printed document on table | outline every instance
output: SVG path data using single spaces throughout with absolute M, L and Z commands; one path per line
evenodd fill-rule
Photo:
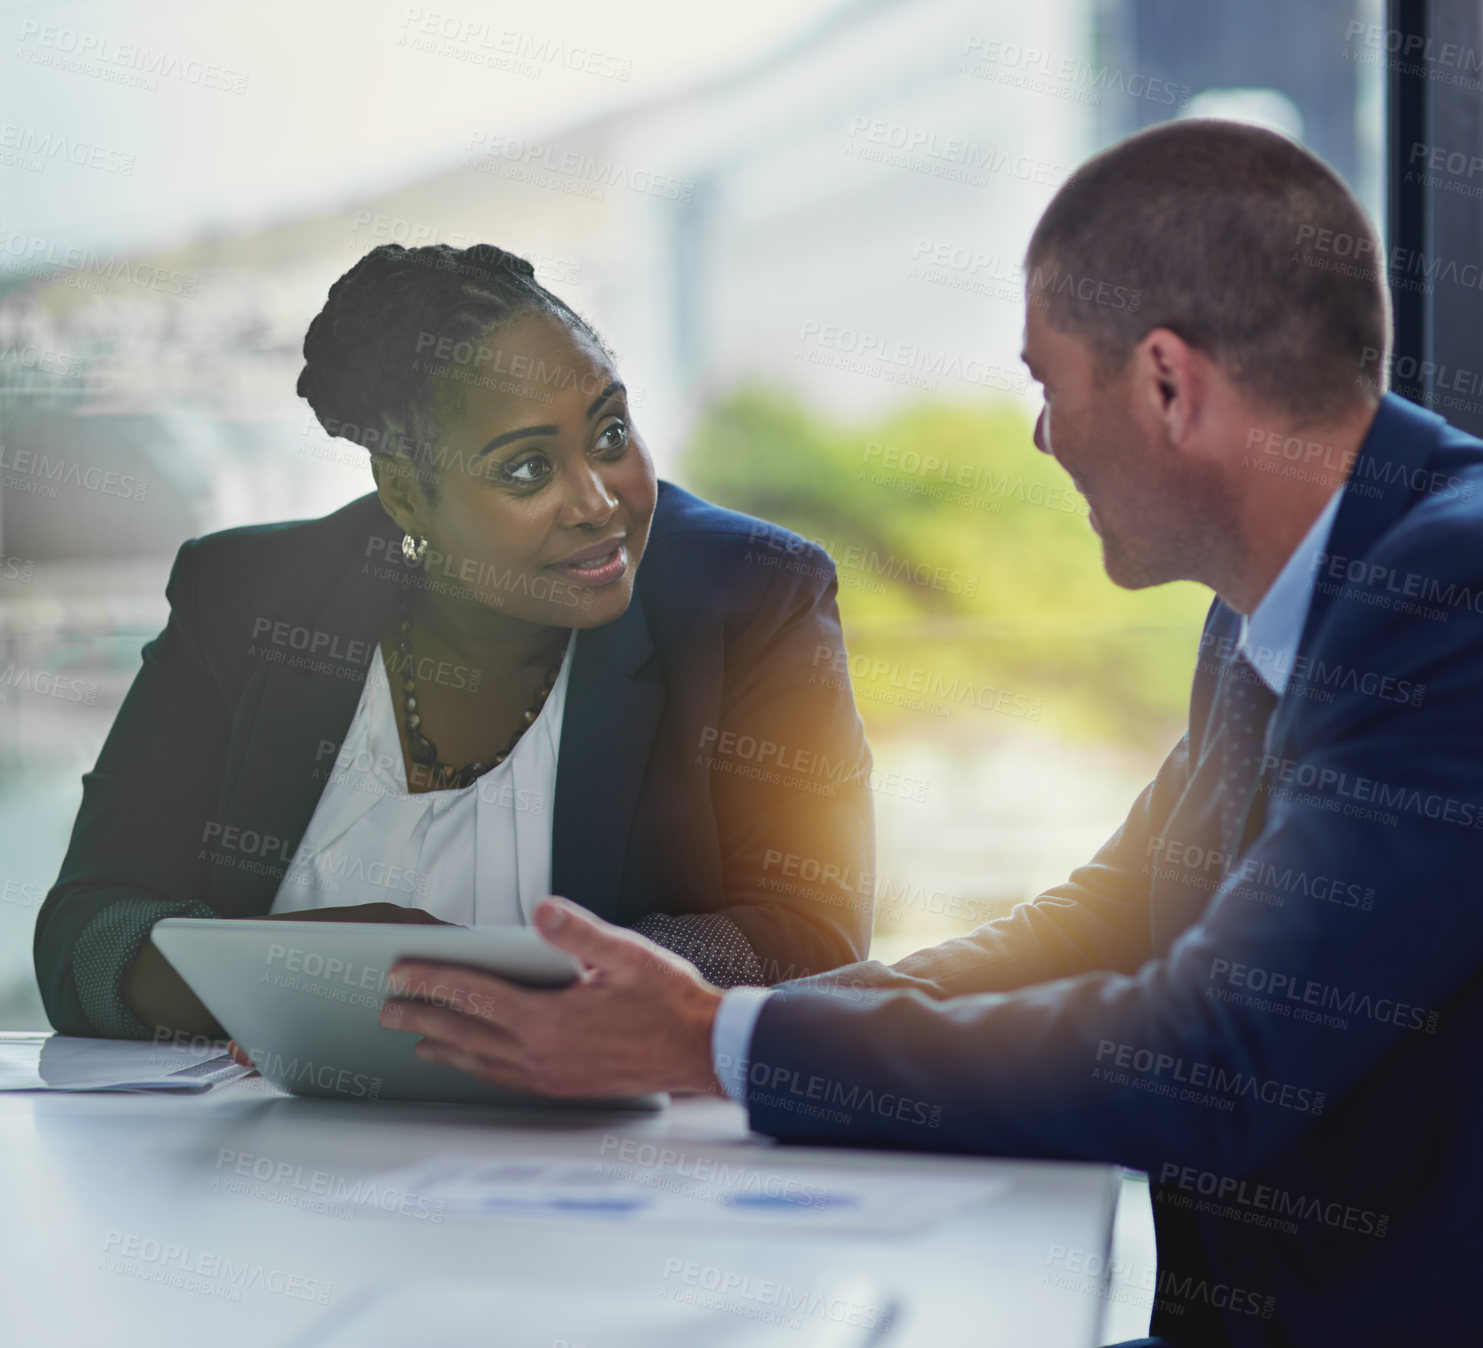
M 252 1069 L 237 1065 L 217 1046 L 187 1047 L 171 1043 L 64 1036 L 53 1034 L 0 1032 L 0 1091 L 154 1091 L 197 1093 L 244 1075 Z
M 374 1176 L 366 1182 L 367 1195 L 391 1190 L 436 1204 L 447 1214 L 552 1218 L 587 1218 L 745 1230 L 756 1228 L 827 1231 L 855 1235 L 903 1235 L 993 1201 L 1009 1186 L 1006 1178 L 942 1178 L 917 1172 L 906 1174 L 831 1167 L 770 1166 L 685 1156 L 650 1165 L 589 1160 L 521 1159 L 473 1155 L 443 1155 Z

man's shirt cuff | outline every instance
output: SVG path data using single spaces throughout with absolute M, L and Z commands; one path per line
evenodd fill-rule
M 714 1017 L 712 1033 L 713 1066 L 718 1079 L 727 1093 L 734 1101 L 745 1105 L 747 1076 L 752 1038 L 757 1018 L 772 989 L 755 987 L 735 987 L 725 993 Z

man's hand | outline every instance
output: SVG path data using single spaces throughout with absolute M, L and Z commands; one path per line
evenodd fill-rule
M 393 966 L 387 986 L 398 995 L 382 1006 L 381 1024 L 426 1036 L 416 1049 L 419 1057 L 463 1070 L 481 1081 L 515 1091 L 560 1098 L 602 1097 L 663 1091 L 722 1092 L 711 1064 L 711 1028 L 722 991 L 704 981 L 690 963 L 633 933 L 609 924 L 564 899 L 546 898 L 535 912 L 535 926 L 549 942 L 575 956 L 586 969 L 577 982 L 561 989 L 524 989 L 489 973 L 460 966 L 404 958 Z

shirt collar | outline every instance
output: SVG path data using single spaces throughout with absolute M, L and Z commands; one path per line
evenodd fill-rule
M 1281 697 L 1287 687 L 1307 617 L 1320 555 L 1324 553 L 1344 491 L 1336 490 L 1248 619 L 1243 615 L 1238 653 L 1248 661 L 1275 695 Z

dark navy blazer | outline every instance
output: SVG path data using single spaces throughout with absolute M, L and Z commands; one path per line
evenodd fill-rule
M 743 931 L 768 982 L 837 967 L 867 953 L 872 903 L 849 878 L 873 871 L 870 759 L 847 680 L 827 675 L 842 644 L 833 564 L 820 549 L 772 525 L 712 506 L 664 482 L 630 606 L 617 621 L 581 633 L 576 643 L 559 749 L 552 841 L 552 887 L 612 922 L 631 926 L 648 914 L 720 914 Z M 66 1034 L 142 1034 L 145 1028 L 119 1002 L 119 987 L 153 921 L 171 915 L 266 915 L 333 767 L 401 582 L 400 532 L 371 494 L 322 519 L 229 530 L 184 544 L 169 579 L 170 622 L 144 653 L 145 660 L 91 773 L 59 878 L 40 911 L 34 944 L 38 980 L 51 1023 Z M 834 864 L 805 886 L 782 879 L 808 869 L 797 858 L 826 858 Z
M 779 1137 L 1120 1163 L 1151 1175 L 1160 1267 L 1135 1281 L 1153 1305 L 1155 1330 L 1190 1344 L 1382 1345 L 1480 1342 L 1477 1260 L 1483 1249 L 1483 704 L 1483 444 L 1394 396 L 1385 397 L 1355 464 L 1321 564 L 1291 684 L 1276 708 L 1243 848 L 1221 857 L 1217 806 L 1223 733 L 1214 693 L 1239 634 L 1239 616 L 1217 601 L 1205 624 L 1186 733 L 1112 840 L 1068 882 L 969 935 L 887 967 L 871 962 L 775 991 L 763 1007 L 752 1039 L 748 1099 L 752 1127 Z M 1044 1252 L 1051 1277 L 1071 1268 L 1053 1247 Z

